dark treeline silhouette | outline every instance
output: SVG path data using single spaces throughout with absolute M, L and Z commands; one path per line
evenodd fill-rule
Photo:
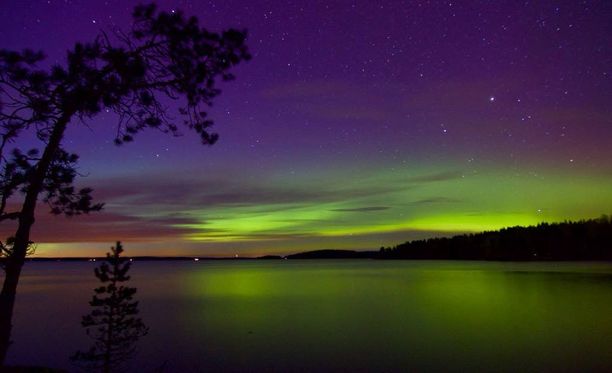
M 536 226 L 524 227 L 512 227 L 499 230 L 480 233 L 459 235 L 449 238 L 435 238 L 407 242 L 391 248 L 381 248 L 377 257 L 383 259 L 433 259 L 522 261 L 535 260 L 612 260 L 612 218 L 605 215 L 597 219 L 583 220 L 575 222 L 568 221 L 560 223 L 542 223 Z

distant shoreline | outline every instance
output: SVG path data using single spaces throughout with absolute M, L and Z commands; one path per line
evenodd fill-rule
M 330 249 L 318 250 L 297 253 L 284 256 L 270 255 L 251 257 L 161 256 L 134 256 L 125 258 L 134 261 L 212 261 L 310 259 L 366 259 L 389 260 L 448 260 L 536 262 L 580 262 L 595 261 L 608 262 L 612 261 L 612 217 L 603 214 L 600 218 L 572 222 L 568 221 L 560 223 L 541 223 L 537 226 L 521 227 L 510 227 L 495 231 L 420 240 L 406 242 L 392 247 L 382 247 L 377 251 L 365 251 Z M 70 262 L 97 261 L 106 257 L 35 257 L 25 258 L 28 262 L 72 261 Z
M 378 252 L 372 251 L 333 250 L 336 254 L 332 256 L 320 255 L 316 254 L 320 251 L 313 251 L 283 256 L 243 257 L 215 257 L 179 256 L 175 257 L 171 256 L 146 256 L 126 257 L 126 259 L 135 262 L 197 262 L 201 261 L 205 262 L 222 261 L 272 261 L 295 260 L 303 261 L 312 260 L 365 260 L 388 261 L 469 261 L 492 262 L 605 262 L 612 263 L 611 259 L 548 259 L 544 258 L 525 260 L 491 259 L 481 258 L 483 259 L 431 258 L 391 258 L 381 257 Z M 106 257 L 42 257 L 38 258 L 28 258 L 25 262 L 92 262 L 103 261 Z

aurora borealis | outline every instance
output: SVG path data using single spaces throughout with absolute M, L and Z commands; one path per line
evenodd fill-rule
M 194 133 L 174 138 L 152 131 L 137 136 L 135 143 L 119 147 L 112 145 L 115 117 L 103 114 L 85 125 L 74 122 L 66 138 L 66 149 L 80 153 L 81 184 L 93 187 L 96 199 L 107 203 L 103 213 L 71 219 L 49 216 L 41 205 L 33 232 L 40 256 L 79 256 L 101 254 L 113 241 L 122 240 L 132 255 L 186 255 L 219 256 L 279 254 L 322 248 L 375 249 L 412 239 L 552 221 L 595 217 L 612 211 L 612 6 L 609 2 L 542 1 L 534 2 L 266 1 L 159 1 L 161 9 L 181 9 L 215 31 L 228 27 L 247 28 L 253 60 L 233 70 L 238 79 L 221 86 L 223 92 L 210 112 L 221 140 L 212 147 L 202 147 Z M 77 41 L 93 39 L 100 29 L 128 28 L 131 9 L 140 1 L 23 1 L 0 4 L 0 49 L 44 49 L 51 63 L 62 63 L 66 50 Z

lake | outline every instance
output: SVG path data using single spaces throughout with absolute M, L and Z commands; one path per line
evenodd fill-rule
M 151 329 L 139 342 L 129 369 L 140 371 L 267 371 L 440 371 L 594 371 L 612 370 L 612 263 L 501 263 L 479 262 L 343 260 L 275 260 L 265 261 L 133 262 L 130 285 L 137 287 L 142 319 Z M 9 351 L 8 364 L 35 365 L 76 370 L 68 359 L 77 349 L 85 350 L 91 343 L 80 324 L 81 316 L 89 312 L 88 302 L 97 283 L 92 271 L 96 263 L 80 262 L 26 263 L 20 285 L 13 322 L 13 344 Z

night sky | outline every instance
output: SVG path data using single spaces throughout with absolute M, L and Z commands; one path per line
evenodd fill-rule
M 221 140 L 212 147 L 201 146 L 197 135 L 187 130 L 177 139 L 154 131 L 139 134 L 133 144 L 113 146 L 116 119 L 109 113 L 83 124 L 74 122 L 65 139 L 66 149 L 81 154 L 79 185 L 93 186 L 96 199 L 107 203 L 103 213 L 71 219 L 50 216 L 40 205 L 32 238 L 39 243 L 37 255 L 100 255 L 116 240 L 122 240 L 130 255 L 249 256 L 328 248 L 375 249 L 413 239 L 549 221 L 589 218 L 612 212 L 612 1 L 470 1 L 466 2 L 410 1 L 159 1 L 160 8 L 197 16 L 203 25 L 216 32 L 229 27 L 249 29 L 248 44 L 254 59 L 234 69 L 237 80 L 220 85 L 223 91 L 210 111 Z M 74 42 L 92 40 L 101 29 L 128 28 L 136 1 L 42 1 L 20 0 L 0 3 L 0 49 L 44 49 L 50 63 L 62 63 Z

